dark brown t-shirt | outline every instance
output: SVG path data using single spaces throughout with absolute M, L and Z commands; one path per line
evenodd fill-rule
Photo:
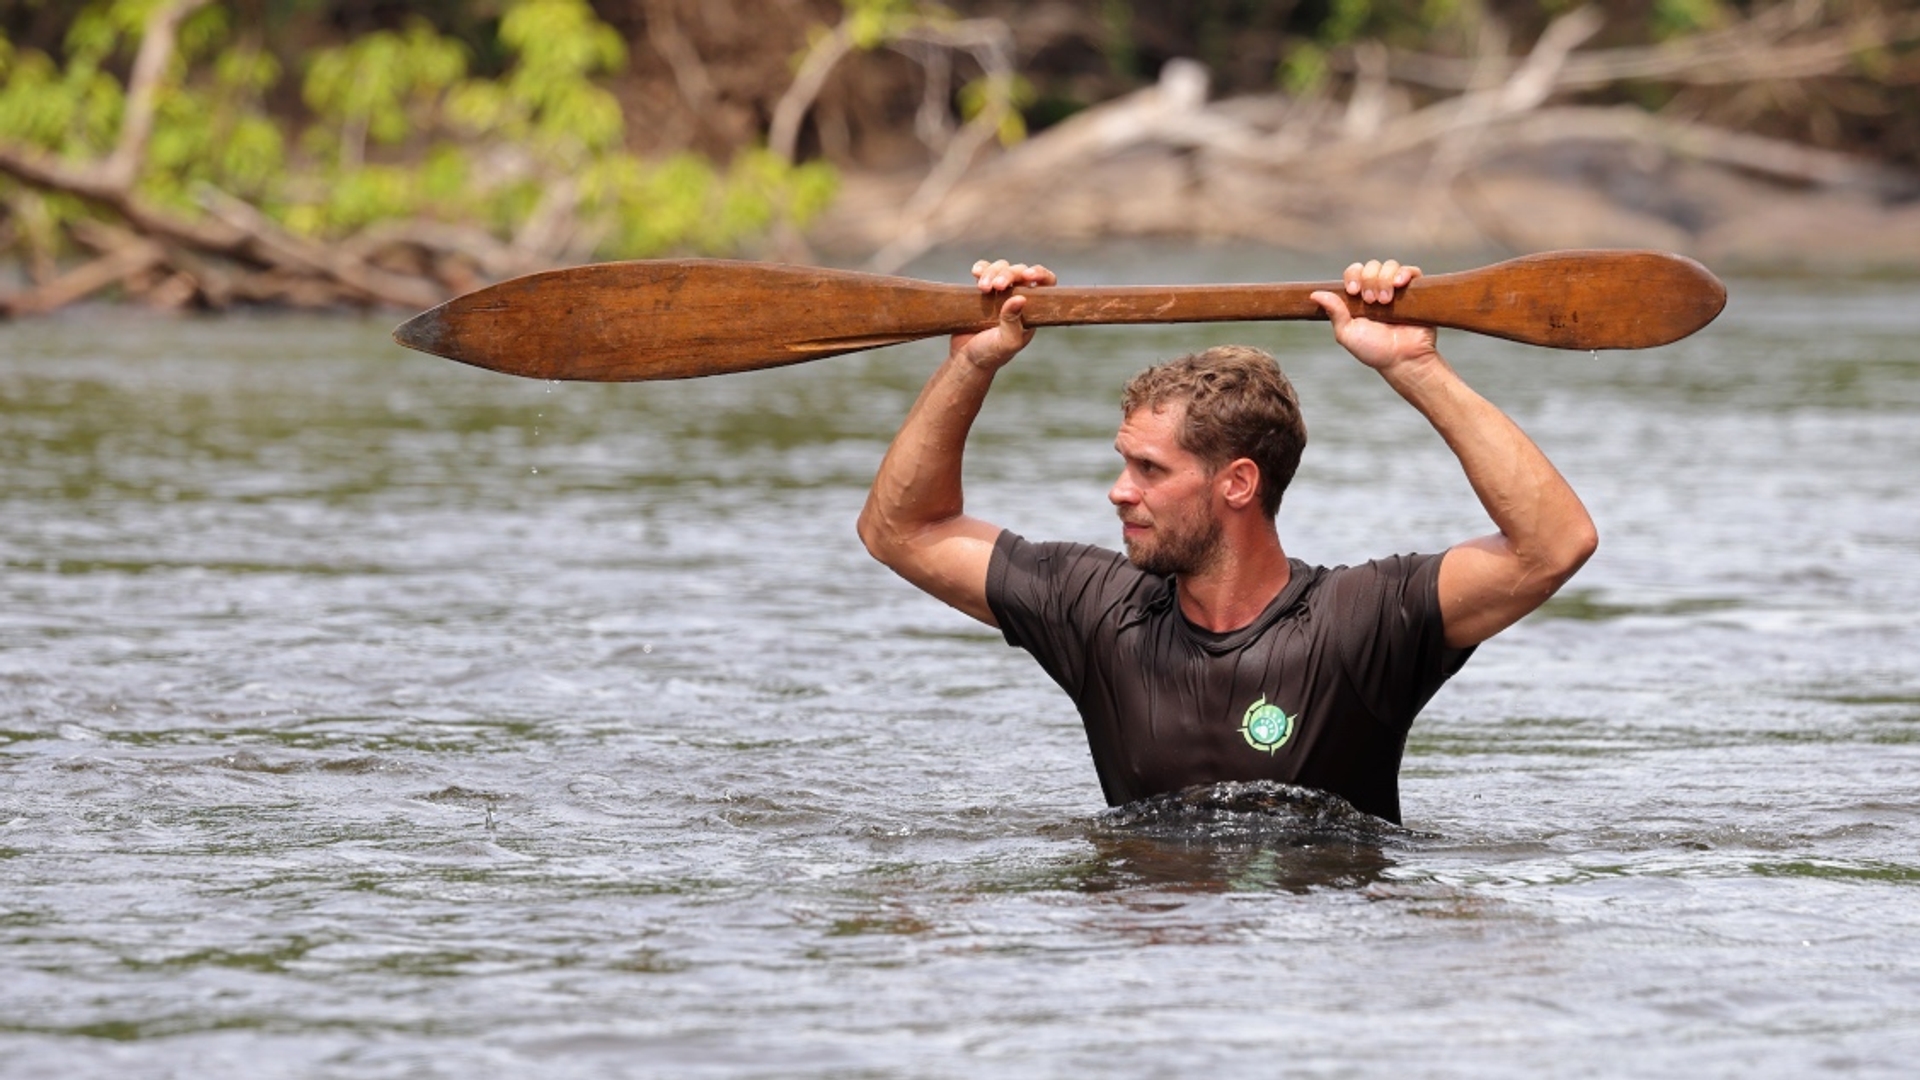
M 1321 568 L 1290 559 L 1291 579 L 1278 597 L 1247 627 L 1217 635 L 1194 626 L 1179 612 L 1173 580 L 1140 571 L 1120 553 L 1080 544 L 1030 542 L 1002 531 L 990 564 L 986 599 L 1008 643 L 1028 650 L 1078 705 L 1105 796 L 1111 806 L 1203 783 L 1266 779 L 1329 791 L 1377 817 L 1400 822 L 1397 776 L 1408 730 L 1416 714 L 1473 651 L 1446 648 L 1437 597 L 1438 555 L 1394 556 L 1355 567 Z

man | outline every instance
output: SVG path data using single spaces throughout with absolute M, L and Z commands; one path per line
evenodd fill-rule
M 1116 445 L 1123 467 L 1108 496 L 1120 515 L 1126 556 L 1083 545 L 1034 543 L 964 513 L 961 480 L 964 442 L 995 374 L 1030 341 L 1014 286 L 1051 286 L 1052 271 L 1003 261 L 977 263 L 972 271 L 982 292 L 1004 296 L 994 328 L 953 337 L 949 357 L 927 382 L 883 461 L 858 525 L 869 552 L 911 583 L 990 626 L 1033 654 L 1079 707 L 1105 796 L 1114 805 L 1196 784 L 1264 778 L 1329 791 L 1381 819 L 1400 821 L 1397 774 L 1407 732 L 1417 712 L 1478 645 L 1544 603 L 1586 560 L 1598 544 L 1594 526 L 1576 494 L 1512 420 L 1465 385 L 1437 351 L 1435 330 L 1352 317 L 1342 296 L 1317 291 L 1338 342 L 1425 416 L 1455 454 L 1497 531 L 1433 555 L 1391 557 L 1354 567 L 1319 568 L 1287 558 L 1275 517 L 1306 437 L 1292 389 L 1270 356 L 1250 348 L 1222 347 L 1148 370 L 1128 385 Z M 1370 302 L 1387 303 L 1421 273 L 1417 267 L 1374 261 L 1347 268 L 1345 291 Z

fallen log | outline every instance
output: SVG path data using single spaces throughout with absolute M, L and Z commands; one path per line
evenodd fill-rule
M 49 313 L 163 264 L 165 260 L 165 251 L 156 242 L 136 240 L 61 274 L 44 284 L 11 294 L 0 294 L 0 315 L 15 317 Z
M 268 297 L 302 306 L 381 305 L 415 309 L 442 301 L 464 280 L 449 282 L 433 274 L 396 274 L 372 265 L 362 248 L 322 243 L 290 234 L 249 203 L 209 187 L 198 193 L 206 218 L 190 218 L 151 205 L 136 190 L 164 77 L 173 59 L 180 23 L 209 0 L 169 0 L 152 9 L 129 79 L 121 127 L 112 152 L 90 163 L 65 160 L 30 147 L 0 143 L 0 173 L 34 189 L 76 196 L 122 227 L 79 221 L 69 228 L 77 243 L 101 252 L 99 257 L 18 293 L 0 297 L 0 316 L 44 313 L 118 284 L 160 306 L 177 307 L 197 302 L 217 309 L 241 298 Z M 540 257 L 537 250 L 520 253 L 515 269 Z M 213 268 L 213 261 L 232 264 L 231 274 Z M 272 273 L 265 281 L 248 281 L 263 272 Z M 312 284 L 295 284 L 302 277 L 314 279 Z

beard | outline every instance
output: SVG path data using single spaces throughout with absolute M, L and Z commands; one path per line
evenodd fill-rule
M 1124 541 L 1128 558 L 1139 569 L 1158 576 L 1195 575 L 1207 568 L 1218 552 L 1223 532 L 1222 522 L 1214 515 L 1202 512 L 1182 519 L 1157 522 L 1146 538 L 1140 540 L 1128 539 Z

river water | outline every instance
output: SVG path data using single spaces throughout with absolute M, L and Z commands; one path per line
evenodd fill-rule
M 1723 318 L 1689 341 L 1642 353 L 1557 353 L 1447 334 L 1456 367 L 1532 432 L 1586 499 L 1602 529 L 1601 552 L 1552 605 L 1483 648 L 1416 723 L 1402 779 L 1407 835 L 1203 835 L 1109 824 L 1072 707 L 1027 657 L 868 561 L 851 527 L 880 452 L 942 347 L 932 342 L 726 379 L 619 386 L 520 381 L 400 350 L 385 319 L 158 320 L 107 309 L 0 327 L 0 1077 L 1695 1076 L 1909 1075 L 1920 1046 L 1920 325 L 1912 283 L 1737 279 Z M 969 509 L 1035 537 L 1116 542 L 1107 490 L 1119 383 L 1152 360 L 1225 340 L 1272 348 L 1299 383 L 1313 439 L 1280 523 L 1291 554 L 1325 564 L 1443 546 L 1487 527 L 1455 463 L 1424 423 L 1314 325 L 1047 330 L 993 392 L 970 455 Z M 1075 283 L 1323 276 L 1242 252 L 1113 251 L 1058 260 Z

